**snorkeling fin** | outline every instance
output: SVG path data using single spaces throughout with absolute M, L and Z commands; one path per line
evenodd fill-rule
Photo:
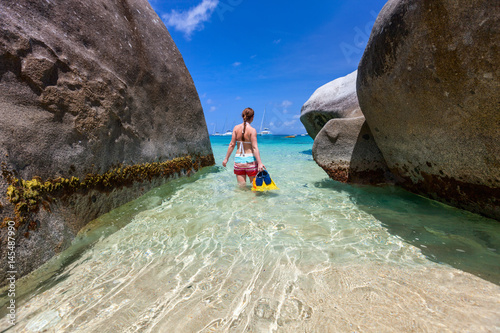
M 266 170 L 262 170 L 262 171 L 258 173 L 256 177 L 254 178 L 253 183 L 252 191 L 262 191 L 275 190 L 279 190 L 279 189 L 271 178 L 269 174 Z
M 253 184 L 254 187 L 261 187 L 263 184 L 263 179 L 262 174 L 263 170 L 261 173 L 260 171 L 254 179 Z

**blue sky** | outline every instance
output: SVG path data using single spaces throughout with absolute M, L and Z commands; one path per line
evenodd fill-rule
M 293 1 L 229 0 L 150 0 L 151 4 L 166 25 L 182 55 L 199 93 L 210 134 L 214 131 L 223 132 L 241 122 L 241 111 L 246 107 L 252 107 L 256 113 L 253 125 L 259 131 L 265 109 L 264 127 L 268 127 L 275 134 L 295 134 L 306 133 L 299 119 L 301 108 L 314 91 L 322 85 L 356 70 L 376 17 L 387 0 L 351 0 L 347 1 L 327 0 Z

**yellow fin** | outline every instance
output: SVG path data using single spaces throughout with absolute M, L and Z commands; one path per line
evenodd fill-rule
M 279 190 L 279 189 L 276 185 L 272 179 L 271 180 L 271 184 L 267 185 L 266 185 L 263 181 L 262 186 L 257 186 L 255 182 L 256 177 L 253 181 L 252 191 L 260 191 L 260 192 L 272 190 Z

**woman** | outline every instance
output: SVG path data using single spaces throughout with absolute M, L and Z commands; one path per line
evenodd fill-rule
M 232 138 L 225 158 L 222 164 L 225 167 L 236 145 L 238 145 L 234 165 L 234 173 L 240 186 L 246 186 L 246 176 L 248 176 L 251 183 L 257 174 L 265 168 L 261 161 L 257 143 L 257 133 L 255 129 L 250 126 L 254 118 L 254 111 L 250 108 L 245 108 L 242 113 L 243 123 L 235 126 L 232 133 Z

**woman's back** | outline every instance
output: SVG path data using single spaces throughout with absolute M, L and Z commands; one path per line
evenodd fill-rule
M 233 130 L 233 134 L 234 132 L 236 136 L 237 146 L 237 152 L 241 152 L 241 148 L 240 146 L 243 142 L 243 151 L 247 154 L 252 154 L 252 147 L 251 140 L 253 135 L 256 135 L 256 130 L 251 127 L 250 124 L 247 123 L 245 127 L 245 132 L 243 135 L 243 129 L 244 125 L 242 124 L 236 125 Z

